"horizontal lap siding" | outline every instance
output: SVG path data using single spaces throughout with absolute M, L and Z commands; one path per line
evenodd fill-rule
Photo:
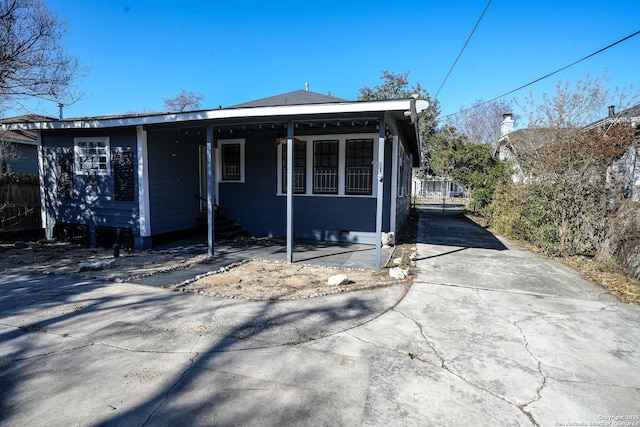
M 407 197 L 397 197 L 396 211 L 397 231 L 401 229 L 409 215 L 411 207 L 411 198 L 407 196 Z
M 282 237 L 286 237 L 286 196 L 277 196 L 277 150 L 272 140 L 246 137 L 245 154 L 245 183 L 219 183 L 219 203 L 227 217 L 239 223 L 253 235 Z M 376 199 L 372 197 L 299 196 L 295 195 L 294 200 L 294 235 L 298 237 L 335 240 L 350 240 L 349 235 L 340 235 L 341 231 L 374 233 L 375 226 Z
M 376 199 L 361 197 L 300 197 L 294 199 L 294 236 L 324 240 L 339 240 L 350 241 L 355 240 L 355 233 L 374 233 L 376 228 L 375 214 L 376 210 Z
M 245 183 L 219 182 L 219 204 L 223 212 L 229 219 L 234 220 L 253 235 L 260 236 L 283 236 L 286 231 L 286 199 L 282 197 L 276 197 L 277 175 L 276 147 L 273 143 L 274 137 L 262 137 L 245 136 Z
M 195 228 L 197 218 L 200 214 L 200 203 L 197 197 L 199 193 L 199 152 L 198 146 L 206 143 L 204 132 L 198 135 L 191 131 L 191 136 L 177 133 L 171 130 L 165 131 L 149 131 L 148 136 L 149 192 L 151 231 L 153 235 Z
M 14 144 L 19 154 L 18 158 L 7 160 L 7 168 L 9 172 L 24 174 L 38 174 L 37 148 L 35 145 L 19 144 Z
M 137 180 L 135 180 L 135 201 L 116 201 L 113 166 L 110 175 L 100 175 L 92 176 L 73 174 L 73 199 L 57 200 L 55 208 L 56 221 L 60 223 L 83 224 L 92 227 L 97 226 L 120 227 L 132 229 L 134 234 L 138 234 L 139 226 L 138 221 Z M 135 129 L 111 129 L 100 131 L 95 130 L 75 132 L 43 132 L 42 143 L 46 151 L 62 148 L 74 149 L 74 137 L 109 137 L 111 150 L 120 149 L 136 153 L 136 136 Z M 51 191 L 55 166 L 47 160 L 45 181 L 49 191 Z

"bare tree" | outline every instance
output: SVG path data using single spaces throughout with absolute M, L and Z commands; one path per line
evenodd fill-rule
M 494 147 L 500 137 L 500 132 L 503 115 L 507 113 L 512 113 L 512 106 L 509 102 L 502 100 L 496 100 L 487 102 L 482 100 L 476 100 L 467 108 L 462 108 L 460 112 L 448 120 L 447 124 L 454 127 L 461 133 L 467 136 L 470 142 L 493 145 Z M 516 122 L 518 117 L 513 117 Z
M 80 67 L 77 59 L 69 54 L 62 43 L 67 30 L 66 24 L 40 0 L 0 0 L 0 116 L 10 107 L 14 109 L 28 109 L 22 104 L 29 99 L 38 98 L 68 105 L 80 99 L 80 95 L 74 91 L 74 82 L 87 70 Z
M 19 159 L 20 155 L 15 145 L 9 141 L 2 140 L 2 130 L 0 130 L 0 175 L 6 173 L 7 173 L 7 164 L 9 161 Z
M 196 110 L 200 108 L 202 102 L 205 98 L 203 94 L 189 91 L 181 89 L 179 94 L 172 98 L 163 98 L 166 109 L 171 112 L 180 112 Z
M 542 94 L 540 104 L 531 96 L 522 107 L 528 120 L 527 138 L 512 137 L 510 144 L 514 147 L 518 164 L 526 176 L 518 191 L 522 198 L 516 201 L 521 207 L 517 220 L 521 223 L 517 228 L 523 231 L 523 238 L 552 253 L 561 255 L 594 254 L 601 250 L 601 245 L 607 233 L 607 222 L 615 213 L 615 209 L 627 197 L 618 178 L 619 172 L 611 169 L 629 150 L 636 151 L 633 125 L 617 117 L 596 122 L 615 98 L 621 111 L 638 97 L 629 88 L 612 96 L 605 84 L 606 79 L 592 79 L 588 77 L 572 85 L 559 81 L 555 95 Z M 515 209 L 513 204 L 505 205 L 507 211 Z M 494 213 L 498 213 L 500 209 L 494 208 Z

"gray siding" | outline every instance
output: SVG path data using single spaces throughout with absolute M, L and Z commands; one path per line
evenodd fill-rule
M 54 194 L 48 194 L 48 209 L 55 215 L 57 223 L 80 224 L 87 225 L 93 234 L 96 226 L 122 227 L 132 229 L 134 235 L 139 235 L 138 221 L 137 180 L 135 184 L 136 201 L 115 201 L 113 169 L 111 174 L 92 176 L 73 174 L 73 199 L 65 200 L 56 199 Z M 111 149 L 136 150 L 136 138 L 135 129 L 112 129 L 103 131 L 61 132 L 51 133 L 43 132 L 42 141 L 46 155 L 45 170 L 45 181 L 49 190 L 53 188 L 56 158 L 54 153 L 64 149 L 73 151 L 75 137 L 97 136 L 101 137 L 109 136 Z
M 196 218 L 200 215 L 199 191 L 199 158 L 198 145 L 206 145 L 206 136 L 204 131 L 191 130 L 188 134 L 174 130 L 148 131 L 148 151 L 150 214 L 151 231 L 153 235 L 196 228 Z
M 244 183 L 219 183 L 219 203 L 227 217 L 239 223 L 253 235 L 282 237 L 286 237 L 286 196 L 277 196 L 277 150 L 273 143 L 273 139 L 247 136 L 245 140 L 245 161 L 246 169 Z M 294 237 L 348 241 L 354 240 L 354 232 L 375 233 L 376 198 L 372 197 L 301 196 L 294 196 Z M 386 215 L 387 225 L 390 218 Z M 387 198 L 387 207 L 391 199 Z
M 21 174 L 38 174 L 37 146 L 25 144 L 15 144 L 20 157 L 16 159 L 7 160 L 7 168 L 9 172 Z
M 407 196 L 408 197 L 398 197 L 396 204 L 396 218 L 397 226 L 396 230 L 399 232 L 409 215 L 411 207 L 411 197 Z

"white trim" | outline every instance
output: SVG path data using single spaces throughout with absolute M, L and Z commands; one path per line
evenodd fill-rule
M 0 141 L 6 142 L 19 145 L 23 145 L 36 146 L 38 145 L 37 141 L 30 141 L 19 139 L 7 138 L 0 135 Z
M 286 241 L 287 263 L 293 263 L 293 212 L 293 180 L 294 164 L 293 160 L 294 150 L 294 125 L 292 121 L 289 121 L 287 128 L 287 175 L 286 180 L 287 184 L 286 207 Z
M 45 231 L 45 235 L 46 239 L 51 240 L 53 239 L 53 229 L 54 225 L 51 222 L 55 223 L 48 214 L 47 197 L 46 177 L 45 173 L 46 169 L 45 164 L 45 157 L 44 148 L 42 144 L 42 138 L 41 131 L 36 131 L 36 139 L 38 158 L 39 180 L 39 184 L 41 207 L 41 216 L 42 226 Z M 53 191 L 49 194 L 55 194 L 55 189 L 50 189 Z
M 339 139 L 338 142 L 338 196 L 345 196 L 345 188 L 346 180 L 345 176 L 346 164 L 346 139 Z
M 395 111 L 400 112 L 409 112 L 412 122 L 416 122 L 415 99 L 402 99 L 400 100 L 366 101 L 297 105 L 218 109 L 192 112 L 104 118 L 99 117 L 71 120 L 24 123 L 2 124 L 6 130 L 30 129 L 81 129 L 147 125 L 221 119 L 242 119 L 298 116 L 324 114 L 357 114 Z
M 216 158 L 216 181 L 220 183 L 245 183 L 245 139 L 240 138 L 238 139 L 218 139 L 217 150 L 218 150 Z M 226 180 L 222 178 L 222 146 L 229 144 L 240 144 L 240 179 L 236 180 Z
M 74 175 L 111 175 L 111 154 L 110 137 L 74 137 Z M 87 143 L 91 143 L 96 142 L 104 144 L 105 154 L 106 159 L 105 164 L 105 169 L 83 169 L 82 167 L 81 158 L 83 154 L 81 145 Z
M 379 142 L 377 133 L 366 133 L 362 134 L 328 134 L 296 136 L 296 138 L 305 141 L 306 145 L 306 193 L 295 193 L 294 197 L 302 196 L 327 197 L 341 197 L 372 198 L 376 198 L 376 173 L 375 166 L 378 156 L 378 146 Z M 345 194 L 346 146 L 347 139 L 373 139 L 373 153 L 372 194 Z M 338 193 L 329 194 L 313 193 L 313 142 L 317 140 L 338 140 Z M 276 196 L 285 196 L 286 194 L 281 191 L 282 187 L 282 148 L 287 144 L 280 144 L 277 148 L 277 181 Z
M 149 187 L 148 162 L 148 148 L 147 133 L 142 126 L 137 126 L 136 131 L 137 159 L 138 183 L 139 224 L 140 234 L 141 237 L 147 237 L 151 236 L 150 208 Z
M 392 149 L 391 182 L 391 195 L 390 218 L 390 231 L 397 235 L 396 223 L 397 219 L 397 198 L 398 176 L 398 162 L 399 156 L 398 137 L 394 135 L 392 138 Z
M 381 260 L 382 240 L 383 218 L 384 196 L 384 170 L 386 122 L 383 118 L 380 125 L 378 140 L 378 160 L 374 164 L 378 168 L 374 167 L 374 175 L 377 179 L 376 194 L 376 236 L 375 240 L 376 252 L 376 268 L 378 269 L 382 268 Z

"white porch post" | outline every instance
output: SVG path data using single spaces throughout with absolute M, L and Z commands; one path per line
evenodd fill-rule
M 213 171 L 214 159 L 214 151 L 213 147 L 214 143 L 214 130 L 212 125 L 207 126 L 206 137 L 206 147 L 207 169 L 206 173 L 207 191 L 207 240 L 208 256 L 214 256 L 214 223 L 215 219 L 214 196 L 214 175 Z
M 47 191 L 55 192 L 54 188 L 47 188 L 46 183 L 47 176 L 46 173 L 53 173 L 47 170 L 47 164 L 52 162 L 47 162 L 45 155 L 44 147 L 42 145 L 42 139 L 41 130 L 36 131 L 37 141 L 38 164 L 39 172 L 39 183 L 41 206 L 41 215 L 42 225 L 44 229 L 46 239 L 51 240 L 54 238 L 53 233 L 55 224 L 55 220 L 50 213 L 49 207 L 47 202 L 50 198 L 47 193 Z
M 137 168 L 138 188 L 139 216 L 140 246 L 143 248 L 150 244 L 150 242 L 146 242 L 151 235 L 150 210 L 148 164 L 148 148 L 147 133 L 142 126 L 136 126 L 137 142 Z
M 384 168 L 385 136 L 386 132 L 385 119 L 381 118 L 379 126 L 378 162 L 377 181 L 378 181 L 377 196 L 376 225 L 376 268 L 381 269 L 382 265 L 381 257 L 382 241 L 383 205 L 384 187 Z
M 397 235 L 397 208 L 398 186 L 399 178 L 398 174 L 399 146 L 399 141 L 398 136 L 394 135 L 392 138 L 392 146 L 391 169 L 391 186 L 390 190 L 391 194 L 390 219 L 390 229 L 389 231 L 394 233 L 394 239 Z
M 293 260 L 293 180 L 293 156 L 294 134 L 294 128 L 293 121 L 289 121 L 287 128 L 287 174 L 286 178 L 287 186 L 287 208 L 286 206 L 287 214 L 286 237 L 287 243 L 287 262 L 292 264 Z

